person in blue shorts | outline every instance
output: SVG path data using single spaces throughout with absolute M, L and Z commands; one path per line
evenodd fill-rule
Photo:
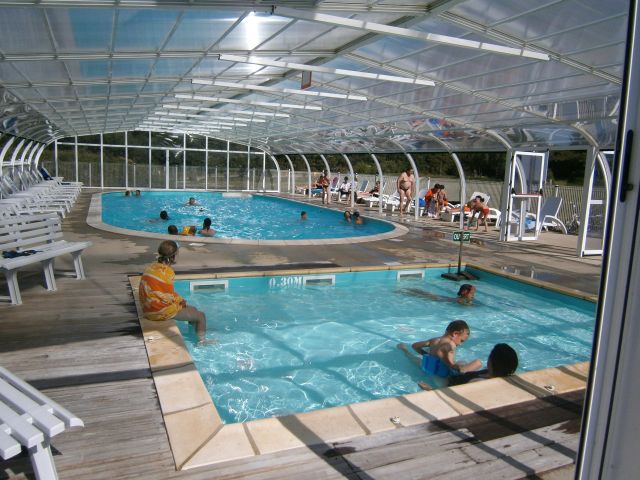
M 419 355 L 417 356 L 409 351 L 407 347 L 403 342 L 397 346 L 426 373 L 446 379 L 464 373 L 481 369 L 482 364 L 479 358 L 467 363 L 461 362 L 456 362 L 455 357 L 456 349 L 469 338 L 470 332 L 468 324 L 462 320 L 454 320 L 447 327 L 444 335 L 427 340 L 417 342 L 412 344 L 412 349 Z

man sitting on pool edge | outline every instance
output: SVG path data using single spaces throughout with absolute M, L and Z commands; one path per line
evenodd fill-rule
M 477 359 L 467 363 L 455 361 L 455 349 L 469 338 L 470 332 L 468 324 L 463 320 L 456 320 L 449 323 L 443 336 L 432 338 L 428 340 L 413 343 L 412 348 L 418 356 L 409 351 L 404 343 L 397 344 L 399 348 L 426 373 L 439 377 L 446 382 L 441 386 L 446 386 L 449 377 L 481 369 L 482 363 Z
M 162 321 L 172 319 L 179 321 L 185 321 L 195 326 L 200 342 L 204 342 L 206 331 L 206 318 L 205 314 L 187 303 L 174 289 L 173 281 L 175 277 L 175 273 L 171 266 L 175 264 L 179 249 L 176 241 L 166 240 L 159 244 L 157 261 L 146 268 L 141 278 L 139 288 L 139 296 L 145 318 L 154 321 Z

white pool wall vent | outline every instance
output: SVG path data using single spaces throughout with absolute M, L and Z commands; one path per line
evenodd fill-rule
M 199 281 L 190 281 L 190 292 L 205 291 L 224 291 L 228 290 L 228 280 L 203 280 Z
M 336 280 L 335 279 L 335 275 L 313 275 L 309 276 L 303 276 L 303 285 L 335 285 Z
M 396 276 L 397 281 L 399 281 L 403 279 L 407 279 L 419 277 L 420 278 L 424 278 L 425 273 L 424 270 L 398 270 Z

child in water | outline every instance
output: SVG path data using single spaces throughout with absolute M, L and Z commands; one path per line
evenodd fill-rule
M 423 371 L 446 380 L 451 377 L 464 373 L 479 370 L 482 364 L 478 358 L 468 363 L 460 362 L 456 362 L 455 357 L 456 349 L 469 338 L 470 332 L 468 324 L 462 320 L 454 320 L 447 327 L 444 335 L 427 340 L 417 342 L 412 344 L 412 349 L 419 355 L 417 356 L 409 351 L 404 343 L 400 343 L 398 346 L 410 359 L 420 366 Z

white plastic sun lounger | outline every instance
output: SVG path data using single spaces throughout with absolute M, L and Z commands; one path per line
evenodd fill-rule
M 4 368 L 0 366 L 0 456 L 6 460 L 19 454 L 24 446 L 28 451 L 35 475 L 38 480 L 54 480 L 58 478 L 50 447 L 51 438 L 63 432 L 67 428 L 84 426 L 83 421 L 37 390 Z

